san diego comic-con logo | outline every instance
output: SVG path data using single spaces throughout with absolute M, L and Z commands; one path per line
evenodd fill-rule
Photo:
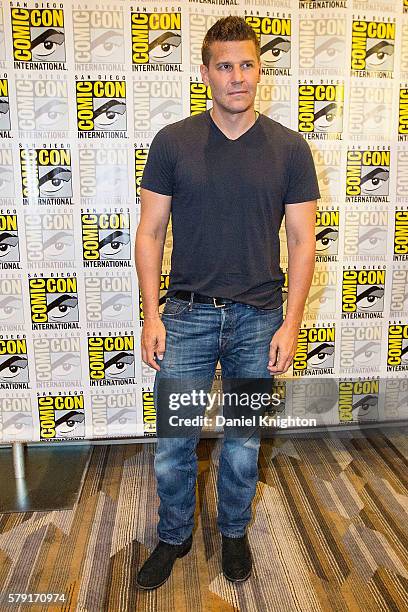
M 13 151 L 9 148 L 0 148 L 0 205 L 10 206 L 14 205 L 14 179 L 13 156 Z
M 315 226 L 316 242 L 316 261 L 337 261 L 338 249 L 339 225 L 339 210 L 318 210 L 316 212 L 316 222 Z
M 317 139 L 342 139 L 343 123 L 344 99 L 344 84 L 299 84 L 298 91 L 298 131 L 308 138 Z
M 367 420 L 374 421 L 378 421 L 379 417 L 378 411 L 380 384 L 378 379 L 364 379 L 354 380 L 339 380 L 339 385 L 338 398 L 339 418 L 340 423 L 345 423 L 353 421 L 357 422 Z
M 79 316 L 77 279 L 75 275 L 44 277 L 41 275 L 29 275 L 29 287 L 30 303 L 32 326 L 33 329 L 78 328 Z
M 396 180 L 395 197 L 396 203 L 406 204 L 407 200 L 408 192 L 408 149 L 403 145 L 397 145 L 396 158 L 397 156 L 397 173 Z M 1 156 L 1 149 L 0 154 Z M 1 166 L 0 171 L 1 173 Z
M 197 115 L 202 113 L 212 108 L 212 96 L 210 86 L 206 86 L 204 83 L 196 81 L 190 81 L 190 116 Z
M 408 138 L 408 88 L 400 88 L 399 95 L 399 112 L 398 133 L 398 137 L 399 141 L 406 141 Z
M 408 270 L 404 264 L 399 265 L 397 264 L 393 266 L 392 275 L 391 299 L 390 306 L 390 315 L 393 317 L 399 317 L 408 315 Z
M 245 17 L 245 21 L 250 25 L 256 34 L 260 45 L 262 69 L 262 75 L 291 75 L 290 69 L 291 65 L 291 21 L 290 14 L 288 17 L 258 16 L 254 16 L 250 15 Z
M 156 413 L 154 404 L 153 391 L 144 389 L 142 389 L 142 395 L 143 417 L 143 427 L 144 437 L 156 437 Z
M 85 414 L 84 397 L 82 391 L 77 394 L 37 395 L 40 429 L 40 439 L 49 441 L 61 439 L 82 439 L 85 435 Z
M 77 125 L 79 138 L 121 138 L 126 137 L 127 122 L 126 105 L 126 83 L 123 76 L 123 80 L 76 80 Z
M 349 93 L 349 119 L 348 123 L 349 135 L 350 140 L 358 141 L 363 138 L 367 138 L 378 141 L 384 141 L 389 139 L 390 125 L 389 119 L 392 114 L 393 88 L 391 83 L 382 81 L 379 85 L 374 88 L 371 83 L 360 79 L 357 84 L 353 83 L 350 88 Z
M 94 213 L 86 212 L 81 215 L 83 259 L 85 266 L 130 266 L 130 213 L 116 212 Z
M 124 435 L 128 436 L 137 433 L 137 422 L 139 414 L 137 403 L 137 396 L 135 392 L 129 391 L 125 392 L 121 389 L 112 387 L 92 392 L 90 397 L 92 424 L 92 437 L 104 437 L 116 435 Z
M 168 290 L 170 279 L 170 274 L 161 274 L 160 280 L 159 291 L 159 313 L 162 313 L 163 311 L 166 300 L 167 288 Z M 144 315 L 142 299 L 140 289 L 139 291 L 139 314 L 140 324 L 142 324 L 144 320 Z
M 29 269 L 49 267 L 51 269 L 55 267 L 60 268 L 62 262 L 73 265 L 75 258 L 74 223 L 73 213 L 69 210 L 64 210 L 56 212 L 49 208 L 46 212 L 42 212 L 34 214 L 26 214 L 24 218 L 25 222 L 25 250 Z
M 136 201 L 139 202 L 140 200 L 140 196 L 141 184 L 143 176 L 144 169 L 147 161 L 148 153 L 148 148 L 135 148 L 135 174 L 136 196 Z
M 23 296 L 21 278 L 13 276 L 5 276 L 9 273 L 3 273 L 0 279 L 0 326 L 4 328 L 16 330 L 22 330 L 24 321 Z
M 317 145 L 313 147 L 312 154 L 315 165 L 319 188 L 321 195 L 321 202 L 337 202 L 340 198 L 340 188 L 341 184 L 340 177 L 341 158 L 342 154 L 341 150 L 335 142 L 322 142 L 321 146 Z
M 20 8 L 11 8 L 11 20 L 13 45 L 14 67 L 18 69 L 24 68 L 29 69 L 66 70 L 65 62 L 66 58 L 65 49 L 64 12 L 62 8 L 45 9 L 37 8 L 32 9 Z
M 79 179 L 81 203 L 85 206 L 89 205 L 92 206 L 102 202 L 118 205 L 128 201 L 129 190 L 128 165 L 128 153 L 126 148 L 121 147 L 105 146 L 97 148 L 87 143 L 79 149 Z
M 7 269 L 20 269 L 20 259 L 19 238 L 18 229 L 17 214 L 3 213 L 0 209 L 0 268 Z
M 35 439 L 35 435 L 33 429 L 32 408 L 31 403 L 30 392 L 21 393 L 17 394 L 15 390 L 3 393 L 0 399 L 0 438 L 3 442 L 10 441 L 15 441 L 19 440 L 24 441 Z
M 385 281 L 386 275 L 385 269 L 362 269 L 351 268 L 343 270 L 342 295 L 342 318 L 379 318 L 383 317 L 384 305 Z
M 259 112 L 280 123 L 290 128 L 291 123 L 291 86 L 286 83 L 261 82 L 258 86 L 255 101 L 255 107 Z
M 133 86 L 134 118 L 134 130 L 136 137 L 143 138 L 151 138 L 150 134 L 155 133 L 165 126 L 175 122 L 182 118 L 182 102 L 183 94 L 181 81 L 158 80 L 146 81 L 134 80 Z
M 91 385 L 105 385 L 134 384 L 135 378 L 135 346 L 133 332 L 112 336 L 101 336 L 88 334 L 89 376 Z
M 316 266 L 314 272 L 312 280 L 311 288 L 306 301 L 304 317 L 304 321 L 319 319 L 327 319 L 332 317 L 336 311 L 336 300 L 337 270 L 328 261 L 323 268 Z
M 0 136 L 3 138 L 9 138 L 10 136 L 9 132 L 11 128 L 10 114 L 9 93 L 8 79 L 3 77 L 0 81 Z
M 385 388 L 382 418 L 386 420 L 400 420 L 405 417 L 406 419 L 408 402 L 408 381 L 406 377 L 402 378 L 387 378 L 385 381 Z
M 343 15 L 338 17 L 316 18 L 299 19 L 299 62 L 300 74 L 308 73 L 312 69 L 318 74 L 337 74 L 342 72 L 343 68 L 345 47 L 346 21 Z
M 334 324 L 332 326 L 322 327 L 300 328 L 298 336 L 298 340 L 296 352 L 293 361 L 293 376 L 315 375 L 319 376 L 333 373 L 335 350 L 335 328 Z
M 394 66 L 395 34 L 396 30 L 395 22 L 370 21 L 352 20 L 351 71 L 352 76 L 392 78 Z
M 143 13 L 131 11 L 131 32 L 132 54 L 132 65 L 133 71 L 181 71 L 182 55 L 181 12 L 163 13 Z
M 18 74 L 15 81 L 18 126 L 21 138 L 34 136 L 34 132 L 45 132 L 50 137 L 66 137 L 69 129 L 68 96 L 68 86 L 65 78 L 55 78 L 51 79 L 43 76 Z
M 346 187 L 346 202 L 388 202 L 389 190 L 390 162 L 390 150 L 382 150 L 376 149 L 370 150 L 363 150 L 354 148 L 347 150 Z
M 368 324 L 363 324 L 369 322 L 360 321 L 357 327 L 353 325 L 342 326 L 341 333 L 340 368 L 343 373 L 351 374 L 354 372 L 359 373 L 378 372 L 380 367 L 381 351 L 382 329 L 382 325 L 375 325 L 371 322 Z
M 403 371 L 408 369 L 408 324 L 402 324 L 400 322 L 391 324 L 388 327 L 388 341 L 387 364 L 387 371 Z
M 77 336 L 63 336 L 59 337 L 55 336 L 51 337 L 45 336 L 33 338 L 35 374 L 37 388 L 53 386 L 70 387 L 81 384 L 81 371 L 80 338 Z
M 127 271 L 123 271 L 119 276 L 117 272 L 109 274 L 107 270 L 104 275 L 85 275 L 84 284 L 85 282 L 86 315 L 88 328 L 96 328 L 100 327 L 113 328 L 123 327 L 125 321 L 127 323 L 136 319 L 136 313 L 133 308 L 132 289 L 132 278 Z
M 106 66 L 110 69 L 123 69 L 124 51 L 123 13 L 122 9 L 114 10 L 107 9 L 87 10 L 80 10 L 72 11 L 74 43 L 74 57 L 78 70 L 85 69 L 98 69 L 101 65 Z
M 29 378 L 28 356 L 27 347 L 27 341 L 25 335 L 21 337 L 12 337 L 2 336 L 0 339 L 0 389 L 15 388 L 28 388 Z
M 347 8 L 347 0 L 299 0 L 298 5 L 300 9 L 315 9 L 319 10 L 322 8 Z
M 394 235 L 393 258 L 394 261 L 404 261 L 408 260 L 408 210 L 396 210 L 394 213 Z
M 72 185 L 71 152 L 69 148 L 44 148 L 40 149 L 24 148 L 20 148 L 20 164 L 23 204 L 32 203 L 33 199 L 39 204 L 71 204 L 71 199 L 73 194 Z
M 343 260 L 355 262 L 359 261 L 385 261 L 387 246 L 388 224 L 388 210 L 345 210 L 345 223 Z

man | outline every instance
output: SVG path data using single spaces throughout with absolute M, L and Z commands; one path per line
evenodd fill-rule
M 254 111 L 254 101 L 261 68 L 259 43 L 252 29 L 242 18 L 229 16 L 216 22 L 207 33 L 203 43 L 201 74 L 203 82 L 211 87 L 213 103 L 212 110 L 162 128 L 152 142 L 142 182 L 141 199 L 141 219 L 136 238 L 136 264 L 145 312 L 142 339 L 142 359 L 156 371 L 154 395 L 160 421 L 158 384 L 172 379 L 185 385 L 185 390 L 192 391 L 198 380 L 201 389 L 210 390 L 218 359 L 221 364 L 223 379 L 267 379 L 288 369 L 294 355 L 305 302 L 310 286 L 314 267 L 315 247 L 314 231 L 316 200 L 320 196 L 310 149 L 299 134 Z M 144 589 L 156 588 L 167 580 L 176 559 L 187 554 L 192 545 L 197 467 L 196 448 L 200 433 L 200 427 L 191 427 L 188 436 L 158 437 L 155 461 L 158 494 L 160 498 L 158 533 L 159 543 L 138 574 L 137 587 Z M 246 530 L 251 517 L 251 503 L 256 491 L 259 437 L 224 437 L 218 472 L 218 526 L 222 536 L 222 571 L 230 581 L 245 581 L 251 573 L 252 561 Z M 164 243 L 170 210 L 172 214 L 173 246 L 170 281 L 165 308 L 161 319 L 158 312 L 159 282 Z M 283 275 L 279 265 L 279 229 L 284 213 L 288 246 L 289 287 L 286 317 L 282 324 L 282 293 Z M 198 414 L 191 405 L 183 413 Z

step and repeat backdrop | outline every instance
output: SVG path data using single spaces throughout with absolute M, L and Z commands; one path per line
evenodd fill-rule
M 155 412 L 152 395 L 154 372 L 140 361 L 140 343 L 143 315 L 133 260 L 134 238 L 139 216 L 139 187 L 151 140 L 162 126 L 211 108 L 211 92 L 200 80 L 201 44 L 206 31 L 220 16 L 243 15 L 260 39 L 263 68 L 255 106 L 260 112 L 301 133 L 312 149 L 321 189 L 316 228 L 317 262 L 292 368 L 275 382 L 281 396 L 280 417 L 315 417 L 318 424 L 381 422 L 407 417 L 408 396 L 408 0 L 191 0 L 173 4 L 101 2 L 2 2 L 0 12 L 0 442 L 155 436 Z M 162 308 L 170 271 L 171 233 L 169 229 L 161 280 Z M 287 249 L 282 231 L 282 270 L 287 272 Z M 336 401 L 327 401 L 335 389 Z

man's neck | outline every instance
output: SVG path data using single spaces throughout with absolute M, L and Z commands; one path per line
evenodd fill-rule
M 250 108 L 245 112 L 233 114 L 225 112 L 221 109 L 217 107 L 213 107 L 210 111 L 210 115 L 216 125 L 224 134 L 228 138 L 232 140 L 238 139 L 243 134 L 249 130 L 255 122 L 257 118 L 257 113 L 253 107 Z

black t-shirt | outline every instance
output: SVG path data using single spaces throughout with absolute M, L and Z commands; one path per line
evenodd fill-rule
M 314 163 L 309 146 L 300 134 L 261 114 L 250 129 L 235 140 L 228 139 L 214 122 L 208 111 L 167 126 L 158 132 L 151 144 L 141 186 L 153 192 L 172 196 L 172 215 L 173 247 L 168 297 L 180 290 L 192 291 L 209 296 L 218 296 L 262 308 L 277 308 L 282 302 L 281 289 L 284 277 L 279 265 L 280 257 L 279 231 L 284 213 L 285 204 L 298 203 L 320 198 Z

